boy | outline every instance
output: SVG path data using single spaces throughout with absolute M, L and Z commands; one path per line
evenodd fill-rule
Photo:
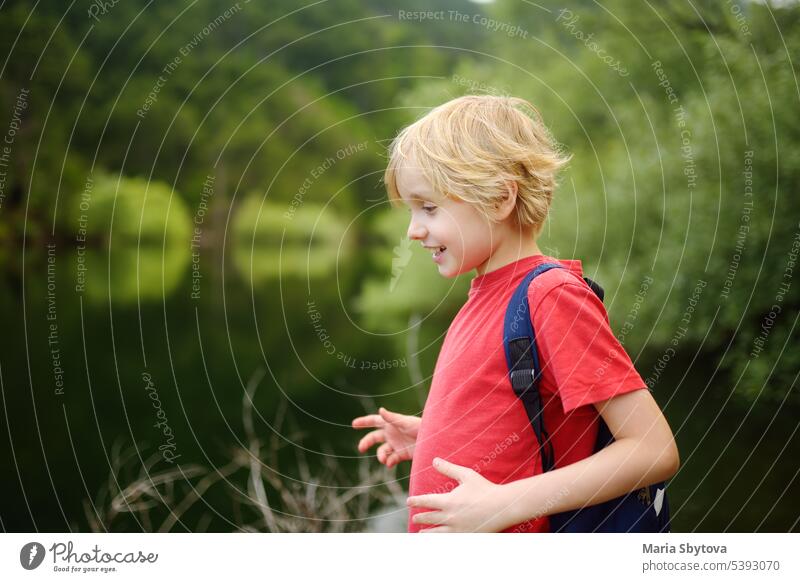
M 411 459 L 409 532 L 549 532 L 547 515 L 599 503 L 674 476 L 680 462 L 671 429 L 611 328 L 603 304 L 582 279 L 581 261 L 556 259 L 542 255 L 536 241 L 549 209 L 558 171 L 568 160 L 560 154 L 533 106 L 520 98 L 481 96 L 463 96 L 442 105 L 402 131 L 392 143 L 385 180 L 391 201 L 407 204 L 410 214 L 409 237 L 429 249 L 441 275 L 449 278 L 475 269 L 467 300 L 450 326 L 439 354 L 422 419 L 382 410 L 378 414 L 354 419 L 354 428 L 376 428 L 362 439 L 358 449 L 363 452 L 379 442 L 378 460 L 390 467 Z M 566 268 L 547 271 L 532 281 L 528 294 L 542 372 L 539 388 L 543 403 L 543 416 L 555 453 L 555 469 L 543 474 L 538 444 L 522 404 L 511 389 L 503 347 L 503 316 L 511 295 L 526 273 L 544 262 L 558 262 Z M 616 441 L 592 455 L 598 428 L 598 415 L 602 415 Z

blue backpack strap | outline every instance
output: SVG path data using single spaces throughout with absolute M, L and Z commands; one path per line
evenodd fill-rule
M 554 452 L 543 422 L 541 395 L 538 388 L 541 372 L 528 297 L 529 284 L 539 275 L 553 268 L 564 268 L 560 264 L 546 263 L 537 267 L 525 276 L 513 294 L 505 313 L 503 337 L 505 354 L 513 390 L 524 406 L 538 442 L 543 472 L 551 471 L 555 465 Z M 550 515 L 549 520 L 551 531 L 580 533 L 585 532 L 638 532 L 642 533 L 665 532 L 670 531 L 670 515 L 669 506 L 665 492 L 666 483 L 661 482 L 635 491 L 600 504 Z M 614 441 L 613 436 L 600 416 L 595 453 Z M 589 287 L 602 301 L 604 294 L 602 287 L 590 279 L 584 278 Z
M 505 354 L 509 370 L 511 384 L 516 395 L 523 403 L 538 442 L 543 472 L 551 471 L 555 461 L 552 445 L 543 423 L 542 404 L 538 384 L 541 372 L 528 299 L 528 289 L 534 278 L 551 269 L 564 267 L 554 263 L 545 263 L 538 266 L 525 276 L 514 292 L 505 312 L 503 339 Z
M 554 451 L 543 422 L 542 401 L 538 387 L 541 371 L 528 298 L 528 290 L 531 282 L 541 274 L 555 268 L 565 268 L 561 265 L 554 263 L 543 263 L 526 275 L 516 289 L 506 309 L 503 334 L 504 348 L 512 386 L 517 397 L 522 401 L 539 445 L 543 473 L 553 469 L 555 465 Z M 606 446 L 612 439 L 610 433 L 602 421 L 595 452 Z M 600 285 L 588 278 L 583 279 L 602 302 L 604 291 Z

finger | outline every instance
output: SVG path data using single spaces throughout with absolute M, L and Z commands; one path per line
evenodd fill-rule
M 406 456 L 404 451 L 402 456 L 400 451 L 393 450 L 387 459 L 387 467 L 392 467 L 398 464 L 403 461 L 408 459 L 407 454 Z
M 381 407 L 379 411 L 380 414 L 385 423 L 393 424 L 401 428 L 407 428 L 413 426 L 417 420 L 416 417 L 401 414 L 393 412 Z
M 385 422 L 381 415 L 377 414 L 373 414 L 360 417 L 354 419 L 351 424 L 353 428 L 362 428 L 383 427 L 385 424 Z
M 417 513 L 412 518 L 412 522 L 416 524 L 441 525 L 445 525 L 447 520 L 443 511 L 427 511 L 425 512 Z
M 452 533 L 455 531 L 451 527 L 447 526 L 439 526 L 435 527 L 423 528 L 419 530 L 419 533 Z
M 398 464 L 403 460 L 400 455 L 397 451 L 393 451 L 392 453 L 388 455 L 387 459 L 386 466 L 390 468 Z
M 399 413 L 392 412 L 380 406 L 379 410 L 379 414 L 384 421 L 394 423 L 401 422 L 403 419 L 403 415 L 397 414 Z
M 436 457 L 433 461 L 433 466 L 441 473 L 461 483 L 470 476 L 474 471 L 468 467 L 457 465 Z
M 430 494 L 414 496 L 407 499 L 407 505 L 410 507 L 422 507 L 432 509 L 443 509 L 446 502 L 445 499 L 449 493 L 444 494 Z
M 371 432 L 366 435 L 359 441 L 358 446 L 358 450 L 361 452 L 365 452 L 374 445 L 381 442 L 384 442 L 385 436 L 383 429 L 379 429 Z
M 393 452 L 392 447 L 387 443 L 383 443 L 377 450 L 377 458 L 382 464 L 386 464 L 388 455 Z

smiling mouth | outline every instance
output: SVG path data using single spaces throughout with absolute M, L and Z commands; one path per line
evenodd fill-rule
M 425 246 L 426 249 L 429 250 L 433 251 L 433 258 L 437 258 L 438 257 L 446 250 L 446 246 L 431 247 Z

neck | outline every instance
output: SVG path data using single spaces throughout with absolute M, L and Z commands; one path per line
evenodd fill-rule
M 476 268 L 477 276 L 481 276 L 526 257 L 539 254 L 542 254 L 537 244 L 537 237 L 532 229 L 521 230 L 509 229 L 502 238 L 487 260 Z

